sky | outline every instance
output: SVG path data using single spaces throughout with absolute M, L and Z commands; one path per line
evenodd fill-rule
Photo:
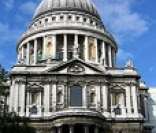
M 117 67 L 124 67 L 126 61 L 130 59 L 133 60 L 136 69 L 141 76 L 143 81 L 145 81 L 148 86 L 152 87 L 156 86 L 156 12 L 155 4 L 156 6 L 156 0 L 92 0 L 97 8 L 105 26 L 113 35 L 118 44 Z M 1 9 L 0 14 L 0 63 L 5 69 L 10 70 L 12 66 L 16 63 L 16 46 L 17 42 L 21 35 L 27 28 L 32 19 L 32 17 L 37 6 L 40 2 L 40 0 L 0 0 L 0 5 Z

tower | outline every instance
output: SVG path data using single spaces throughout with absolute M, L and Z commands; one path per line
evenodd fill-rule
M 115 63 L 116 61 L 116 55 L 118 48 L 116 43 L 113 37 L 106 29 L 94 5 L 88 0 L 42 0 L 35 13 L 32 21 L 28 29 L 21 37 L 17 45 L 18 61 L 11 71 L 10 104 L 9 112 L 16 112 L 19 116 L 30 118 L 30 124 L 36 128 L 38 133 L 52 133 L 77 133 L 81 132 L 86 133 L 94 133 L 113 132 L 118 133 L 125 132 L 129 133 L 133 132 L 138 133 L 143 131 L 144 125 L 143 126 L 144 117 L 139 110 L 141 109 L 138 96 L 140 87 L 139 81 L 140 77 L 131 62 L 130 60 L 124 68 L 117 68 Z

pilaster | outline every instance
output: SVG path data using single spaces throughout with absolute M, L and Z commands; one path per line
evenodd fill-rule
M 20 85 L 20 89 L 19 93 L 20 91 L 19 98 L 20 96 L 19 102 L 20 100 L 20 105 L 21 111 L 20 112 L 20 116 L 25 116 L 25 99 L 26 101 L 25 96 L 25 92 L 26 94 L 25 87 L 25 82 L 21 82 Z
M 96 108 L 99 112 L 101 109 L 101 87 L 100 86 L 96 86 Z
M 49 110 L 50 104 L 50 100 L 49 102 L 50 98 L 50 91 L 51 87 L 50 89 L 50 84 L 45 84 L 44 87 L 44 109 L 45 115 L 48 115 L 50 108 Z
M 130 91 L 130 87 L 128 86 L 125 87 L 126 91 L 126 105 L 128 114 L 131 114 L 131 102 Z
M 83 101 L 83 105 L 86 109 L 88 105 L 87 94 L 87 85 L 85 85 L 83 89 L 83 99 L 82 103 Z
M 105 85 L 102 86 L 102 90 L 103 102 L 103 111 L 106 112 L 108 111 L 108 87 Z
M 134 115 L 138 116 L 138 105 L 137 100 L 138 102 L 137 97 L 137 95 L 136 86 L 132 85 L 131 88 L 132 92 L 133 106 L 134 111 Z
M 57 101 L 56 96 L 57 95 L 56 88 L 56 83 L 53 83 L 52 88 L 52 107 L 53 111 L 56 111 L 56 99 Z

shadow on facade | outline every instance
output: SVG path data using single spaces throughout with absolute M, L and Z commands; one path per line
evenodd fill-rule
M 14 118 L 7 117 L 3 118 L 5 117 L 1 118 L 0 123 L 0 133 L 36 133 L 36 132 L 35 128 L 32 127 L 27 124 L 27 122 L 28 120 L 24 118 L 22 118 L 22 119 L 18 117 Z

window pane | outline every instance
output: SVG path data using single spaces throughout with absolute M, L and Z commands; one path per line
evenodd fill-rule
M 82 106 L 82 90 L 81 86 L 72 86 L 70 89 L 70 105 L 73 106 Z

